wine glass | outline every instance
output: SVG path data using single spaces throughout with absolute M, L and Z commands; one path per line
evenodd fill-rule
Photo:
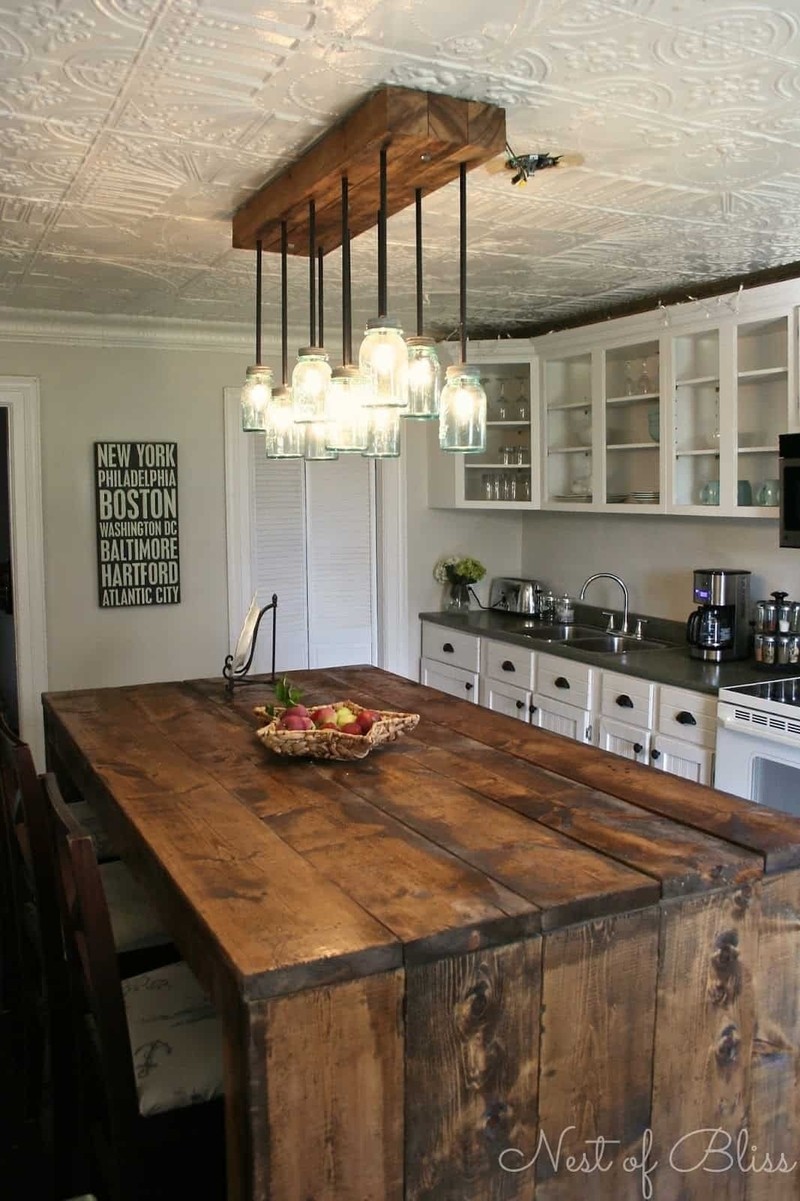
M 638 377 L 636 386 L 638 394 L 643 395 L 650 393 L 652 390 L 652 384 L 648 369 L 648 363 L 646 359 L 642 360 L 640 373 Z
M 628 396 L 632 396 L 636 394 L 636 384 L 633 371 L 633 366 L 630 361 L 626 361 L 624 365 L 624 378 L 623 382 L 624 390 L 624 394 Z
M 497 397 L 497 402 L 498 419 L 502 421 L 506 420 L 508 411 L 507 402 L 507 398 L 505 394 L 505 379 L 501 376 L 499 391 Z

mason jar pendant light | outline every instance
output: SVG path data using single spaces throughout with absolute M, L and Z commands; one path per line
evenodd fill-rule
M 331 369 L 327 353 L 323 346 L 321 336 L 318 346 L 316 338 L 316 295 L 315 291 L 316 237 L 315 201 L 311 199 L 309 206 L 309 345 L 298 350 L 298 359 L 293 369 L 291 384 L 295 410 L 295 420 L 300 423 L 323 421 L 325 410 L 325 399 L 331 376 Z
M 352 352 L 351 280 L 350 271 L 349 196 L 347 176 L 343 176 L 341 182 L 342 208 L 342 326 L 343 364 L 333 370 L 326 397 L 327 444 L 329 449 L 345 453 L 360 453 L 367 448 L 367 427 L 364 401 L 369 389 L 369 382 L 351 362 Z
M 359 367 L 370 383 L 370 395 L 365 403 L 369 406 L 406 408 L 408 403 L 408 352 L 399 323 L 386 315 L 387 311 L 387 147 L 383 146 L 380 152 L 380 204 L 377 223 L 378 237 L 378 317 L 368 321 L 359 353 Z
M 303 423 L 304 437 L 304 456 L 307 461 L 328 461 L 338 459 L 338 451 L 328 448 L 328 426 L 323 414 L 322 419 Z M 323 249 L 318 250 L 318 326 L 319 344 L 324 344 L 324 338 Z M 313 293 L 313 264 L 310 264 L 310 285 Z M 329 373 L 325 396 L 330 385 L 330 375 Z M 315 340 L 312 332 L 312 342 Z
M 401 422 L 402 410 L 396 406 L 373 406 L 367 408 L 367 444 L 363 457 L 379 459 L 396 458 L 400 455 Z
M 257 240 L 256 245 L 256 303 L 255 326 L 255 351 L 256 363 L 246 369 L 246 380 L 241 392 L 241 409 L 242 427 L 244 432 L 266 432 L 266 408 L 271 396 L 273 378 L 271 369 L 261 363 L 261 316 L 262 294 L 262 240 Z
M 266 458 L 302 458 L 304 441 L 302 427 L 294 421 L 294 407 L 291 390 L 287 384 L 288 366 L 288 341 L 287 318 L 288 296 L 287 261 L 288 246 L 287 225 L 285 219 L 281 224 L 281 337 L 282 359 L 282 384 L 273 390 L 267 409 L 266 430 Z
M 466 320 L 466 165 L 463 161 L 460 165 L 460 327 L 461 363 L 447 368 L 446 383 L 440 398 L 439 429 L 439 443 L 442 450 L 465 453 L 486 451 L 486 435 L 487 397 L 480 380 L 480 368 L 469 366 L 466 361 L 467 331 Z
M 402 416 L 419 420 L 430 420 L 438 417 L 442 374 L 440 362 L 434 339 L 423 334 L 423 264 L 422 241 L 422 188 L 416 188 L 415 194 L 416 238 L 416 301 L 417 335 L 406 338 L 408 353 L 408 407 Z

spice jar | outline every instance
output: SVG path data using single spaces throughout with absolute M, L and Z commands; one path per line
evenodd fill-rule
M 776 660 L 776 638 L 774 634 L 764 634 L 762 640 L 762 663 L 770 665 L 774 664 Z
M 759 663 L 763 661 L 763 640 L 764 636 L 760 633 L 756 633 L 754 637 L 753 650 L 755 662 Z
M 776 657 L 776 662 L 780 665 L 785 665 L 789 663 L 789 647 L 790 637 L 786 634 L 777 636 Z
M 790 626 L 790 633 L 800 634 L 800 602 L 796 601 L 791 603 Z
M 777 628 L 777 605 L 774 600 L 762 600 L 757 602 L 756 607 L 756 632 L 761 633 L 775 633 Z
M 777 607 L 777 628 L 779 633 L 789 633 L 791 626 L 792 609 L 793 607 L 791 602 L 781 602 Z
M 800 635 L 793 635 L 795 634 L 789 636 L 788 661 L 791 664 L 798 664 L 800 661 Z

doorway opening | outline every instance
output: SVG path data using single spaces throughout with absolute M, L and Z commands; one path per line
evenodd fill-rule
M 19 733 L 19 714 L 17 688 L 16 644 L 13 599 L 9 443 L 9 422 L 8 409 L 0 406 L 0 715 L 4 721 L 15 733 Z

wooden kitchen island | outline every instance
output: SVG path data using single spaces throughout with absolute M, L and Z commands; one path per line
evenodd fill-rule
M 123 856 L 152 893 L 165 923 L 224 1018 L 229 1201 L 625 1201 L 653 1196 L 659 1201 L 798 1201 L 800 1132 L 800 822 L 553 735 L 371 668 L 290 673 L 307 703 L 351 699 L 366 706 L 421 713 L 415 732 L 355 763 L 311 763 L 274 757 L 256 740 L 253 707 L 273 699 L 268 686 L 243 689 L 230 701 L 220 679 L 56 694 L 44 697 L 48 755 L 66 789 L 84 794 L 101 813 Z

